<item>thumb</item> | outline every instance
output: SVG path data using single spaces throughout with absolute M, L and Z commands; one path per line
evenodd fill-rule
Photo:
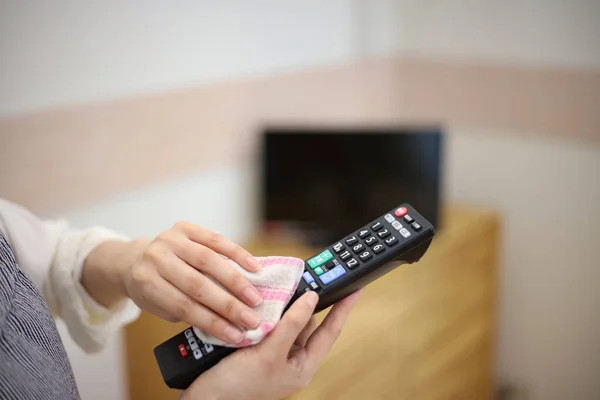
M 262 342 L 273 351 L 281 354 L 286 357 L 296 339 L 310 321 L 318 301 L 318 296 L 314 291 L 309 291 L 295 301 L 283 316 L 278 324 L 268 337 Z

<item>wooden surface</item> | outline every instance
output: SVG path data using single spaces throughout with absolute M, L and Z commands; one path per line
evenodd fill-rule
M 471 399 L 484 400 L 493 397 L 493 362 L 497 257 L 500 225 L 497 217 L 493 212 L 452 207 L 446 214 L 446 228 L 439 231 L 429 251 L 419 263 L 401 267 L 369 285 L 350 317 L 344 330 L 307 389 L 293 396 L 289 400 L 376 399 Z M 177 399 L 178 391 L 167 389 L 162 380 L 152 353 L 152 348 L 188 326 L 166 323 L 144 313 L 141 318 L 126 329 L 126 341 L 131 399 Z M 284 254 L 306 258 L 317 250 L 300 245 L 257 241 L 245 246 L 256 255 Z M 319 322 L 325 317 L 327 310 L 316 316 Z

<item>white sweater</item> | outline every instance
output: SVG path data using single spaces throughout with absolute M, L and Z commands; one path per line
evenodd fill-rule
M 21 206 L 0 198 L 0 229 L 4 234 L 13 249 L 19 266 L 31 279 L 46 301 L 54 317 L 62 319 L 65 323 L 71 336 L 82 350 L 89 353 L 101 350 L 105 345 L 108 338 L 126 324 L 136 320 L 141 310 L 130 299 L 119 309 L 109 310 L 98 303 L 91 297 L 80 283 L 81 269 L 88 254 L 100 243 L 109 239 L 128 239 L 121 235 L 101 227 L 92 227 L 82 230 L 73 229 L 66 221 L 42 220 Z

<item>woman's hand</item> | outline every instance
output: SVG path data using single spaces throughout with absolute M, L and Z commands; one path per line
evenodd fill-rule
M 231 266 L 221 255 L 228 257 L 249 271 L 257 271 L 260 266 L 257 260 L 248 252 L 238 245 L 218 234 L 186 222 L 182 222 L 161 233 L 154 239 L 144 243 L 137 259 L 130 268 L 125 270 L 123 280 L 126 293 L 140 308 L 171 321 L 181 320 L 230 343 L 239 343 L 243 338 L 243 333 L 237 326 L 252 329 L 258 327 L 259 317 L 252 308 L 261 302 L 260 294 L 248 280 Z M 229 294 L 209 278 L 213 279 L 234 294 Z
M 315 321 L 311 317 L 318 299 L 314 292 L 309 292 L 295 302 L 284 315 L 273 331 L 257 345 L 238 350 L 201 375 L 181 396 L 180 400 L 194 400 L 198 399 L 209 400 L 277 400 L 282 399 L 298 391 L 308 385 L 317 369 L 334 344 L 342 329 L 350 312 L 363 290 L 345 298 L 333 307 L 321 325 L 315 329 Z

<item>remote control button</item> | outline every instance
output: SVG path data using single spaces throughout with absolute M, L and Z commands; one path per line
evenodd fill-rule
M 360 243 L 352 247 L 353 252 L 357 254 L 364 249 L 364 245 L 361 243 Z
M 329 269 L 331 269 L 336 265 L 334 260 L 331 260 L 327 262 L 324 266 L 324 268 Z
M 193 354 L 196 360 L 197 360 L 203 357 L 203 355 L 201 349 L 197 349 L 193 351 Z
M 390 235 L 390 232 L 386 229 L 385 229 L 380 232 L 378 232 L 378 236 L 383 239 L 384 238 Z
M 396 221 L 395 221 L 393 222 L 392 223 L 392 227 L 397 230 L 403 229 L 402 228 L 402 226 L 400 222 Z
M 375 231 L 377 231 L 383 228 L 383 224 L 379 223 L 381 222 L 377 222 L 371 226 L 371 229 Z
M 386 214 L 384 218 L 385 218 L 385 220 L 389 222 L 390 223 L 391 223 L 396 220 L 395 219 L 391 214 Z
M 204 350 L 205 348 L 206 353 L 211 353 L 214 349 L 213 345 L 208 343 L 204 345 Z
M 345 269 L 340 265 L 338 266 L 332 270 L 321 276 L 320 277 L 321 281 L 326 285 L 337 279 L 347 273 L 346 272 Z
M 365 244 L 369 245 L 367 246 L 372 246 L 376 244 L 377 243 L 377 239 L 373 236 L 369 237 L 370 238 L 365 239 Z
M 405 221 L 410 224 L 410 223 L 414 222 L 414 220 L 411 216 L 407 215 L 405 215 L 404 218 Z
M 340 255 L 340 259 L 343 261 L 344 261 L 351 257 L 351 253 L 349 251 L 345 251 Z
M 318 287 L 317 283 L 313 281 L 310 285 L 310 288 L 313 290 L 317 290 L 318 288 Z
M 182 357 L 186 357 L 188 353 L 187 352 L 186 348 L 185 347 L 183 344 L 179 344 L 179 350 Z
M 385 243 L 389 246 L 391 247 L 398 243 L 398 239 L 394 236 L 390 236 L 389 238 L 385 239 Z
M 185 337 L 188 339 L 194 336 L 194 335 L 191 329 L 189 329 L 185 331 Z
M 375 254 L 378 254 L 384 251 L 385 249 L 385 248 L 382 244 L 378 244 L 374 246 L 373 249 L 372 249 Z
M 415 231 L 419 231 L 422 227 L 421 225 L 416 222 L 415 222 L 411 224 L 411 226 Z
M 398 217 L 402 217 L 406 215 L 408 211 L 407 208 L 403 207 L 400 207 L 395 211 L 395 215 Z
M 358 266 L 359 264 L 357 260 L 353 258 L 346 263 L 346 264 L 350 270 Z
M 320 267 L 318 267 L 314 269 L 314 271 L 317 275 L 318 276 L 322 275 L 325 271 Z
M 407 229 L 404 228 L 399 231 L 400 233 L 404 238 L 408 238 L 411 234 L 410 233 Z
M 309 266 L 313 269 L 325 263 L 333 258 L 333 254 L 328 250 L 324 251 L 318 255 L 308 260 L 308 262 Z
M 190 347 L 192 351 L 193 351 L 199 348 L 198 344 L 195 342 L 191 344 Z
M 307 284 L 309 284 L 314 281 L 314 279 L 312 275 L 307 271 L 306 270 L 303 274 L 303 278 Z
M 357 240 L 356 236 L 351 236 L 351 237 L 345 240 L 346 244 L 350 246 L 351 246 L 358 242 L 358 238 Z
M 359 257 L 363 262 L 371 258 L 372 256 L 372 255 L 369 251 L 365 251 L 359 255 Z
M 340 241 L 333 246 L 333 249 L 336 254 L 345 249 L 342 243 Z
M 371 232 L 367 229 L 364 229 L 359 231 L 358 236 L 362 239 L 369 235 L 370 233 Z

